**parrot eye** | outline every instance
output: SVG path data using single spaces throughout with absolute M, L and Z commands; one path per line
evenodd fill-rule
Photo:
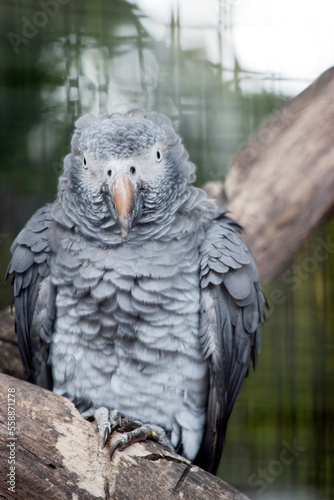
M 157 163 L 161 162 L 162 158 L 161 152 L 158 150 L 157 149 L 156 156 L 156 161 Z
M 87 164 L 86 158 L 84 156 L 83 159 L 83 167 L 86 169 L 88 169 Z

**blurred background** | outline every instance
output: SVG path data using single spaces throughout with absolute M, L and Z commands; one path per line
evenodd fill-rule
M 89 1 L 83 0 L 0 0 L 1 37 L 0 54 L 0 179 L 0 273 L 4 277 L 10 257 L 10 246 L 15 236 L 36 209 L 55 198 L 63 158 L 68 152 L 74 120 L 86 112 L 124 111 L 133 106 L 164 112 L 172 119 L 198 169 L 197 186 L 209 180 L 223 181 L 229 169 L 233 155 L 267 116 L 300 92 L 333 63 L 334 33 L 332 25 L 334 6 L 327 0 L 267 0 L 211 0 L 200 2 L 185 0 Z M 324 225 L 285 271 L 291 280 L 278 277 L 264 288 L 268 296 L 277 288 L 284 294 L 280 304 L 271 303 L 270 320 L 263 330 L 263 347 L 257 371 L 246 380 L 232 415 L 219 473 L 220 477 L 254 499 L 334 499 L 334 461 L 333 330 L 334 267 L 333 250 L 328 251 L 325 259 L 317 260 L 319 241 L 333 241 L 334 223 L 332 219 Z M 0 307 L 5 308 L 10 302 L 11 290 L 8 284 L 0 289 Z

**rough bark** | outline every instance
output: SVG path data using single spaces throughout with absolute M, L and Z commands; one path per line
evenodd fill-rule
M 324 221 L 334 214 L 334 142 L 333 138 L 334 118 L 334 67 L 325 72 L 304 91 L 278 111 L 272 114 L 266 122 L 240 150 L 236 155 L 223 187 L 216 184 L 214 196 L 231 211 L 231 216 L 245 228 L 245 240 L 256 256 L 262 282 L 267 282 L 279 274 L 292 259 L 303 244 Z M 213 188 L 211 183 L 208 187 L 211 193 Z
M 110 443 L 102 450 L 101 445 L 102 439 L 98 436 L 96 425 L 83 419 L 73 404 L 66 399 L 51 392 L 15 378 L 0 373 L 0 469 L 0 498 L 23 500 L 68 499 L 87 500 L 91 499 L 144 500 L 181 498 L 190 500 L 196 498 L 206 499 L 247 500 L 247 498 L 219 479 L 191 464 L 187 459 L 166 450 L 161 446 L 153 442 L 138 443 L 121 452 L 116 452 L 111 462 L 109 457 Z M 111 445 L 117 438 L 118 433 L 114 434 Z M 12 425 L 15 414 L 15 429 Z

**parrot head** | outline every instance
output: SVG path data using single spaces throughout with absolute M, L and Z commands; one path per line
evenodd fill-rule
M 124 114 L 118 113 L 96 117 L 92 115 L 86 115 L 78 120 L 76 124 L 77 128 L 72 140 L 72 151 L 69 176 L 71 180 L 71 189 L 87 205 L 94 205 L 106 218 L 106 213 L 119 225 L 123 240 L 127 240 L 132 227 L 138 224 L 163 218 L 167 212 L 171 210 L 173 203 L 194 179 L 194 165 L 188 161 L 188 155 L 168 118 L 158 113 L 146 113 L 141 110 L 132 110 Z

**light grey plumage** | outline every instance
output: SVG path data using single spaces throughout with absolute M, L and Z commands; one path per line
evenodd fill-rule
M 262 307 L 264 301 L 253 257 L 238 235 L 240 228 L 207 198 L 204 192 L 192 186 L 195 169 L 168 118 L 160 114 L 131 109 L 128 113 L 99 116 L 87 115 L 78 120 L 72 142 L 72 151 L 65 160 L 56 201 L 37 211 L 12 245 L 13 256 L 8 272 L 14 275 L 14 296 L 17 331 L 22 358 L 30 380 L 69 398 L 83 411 L 101 406 L 119 410 L 123 416 L 164 427 L 174 447 L 206 469 L 215 472 L 219 462 L 228 418 L 251 361 L 255 360 L 260 347 L 259 325 L 264 319 Z

